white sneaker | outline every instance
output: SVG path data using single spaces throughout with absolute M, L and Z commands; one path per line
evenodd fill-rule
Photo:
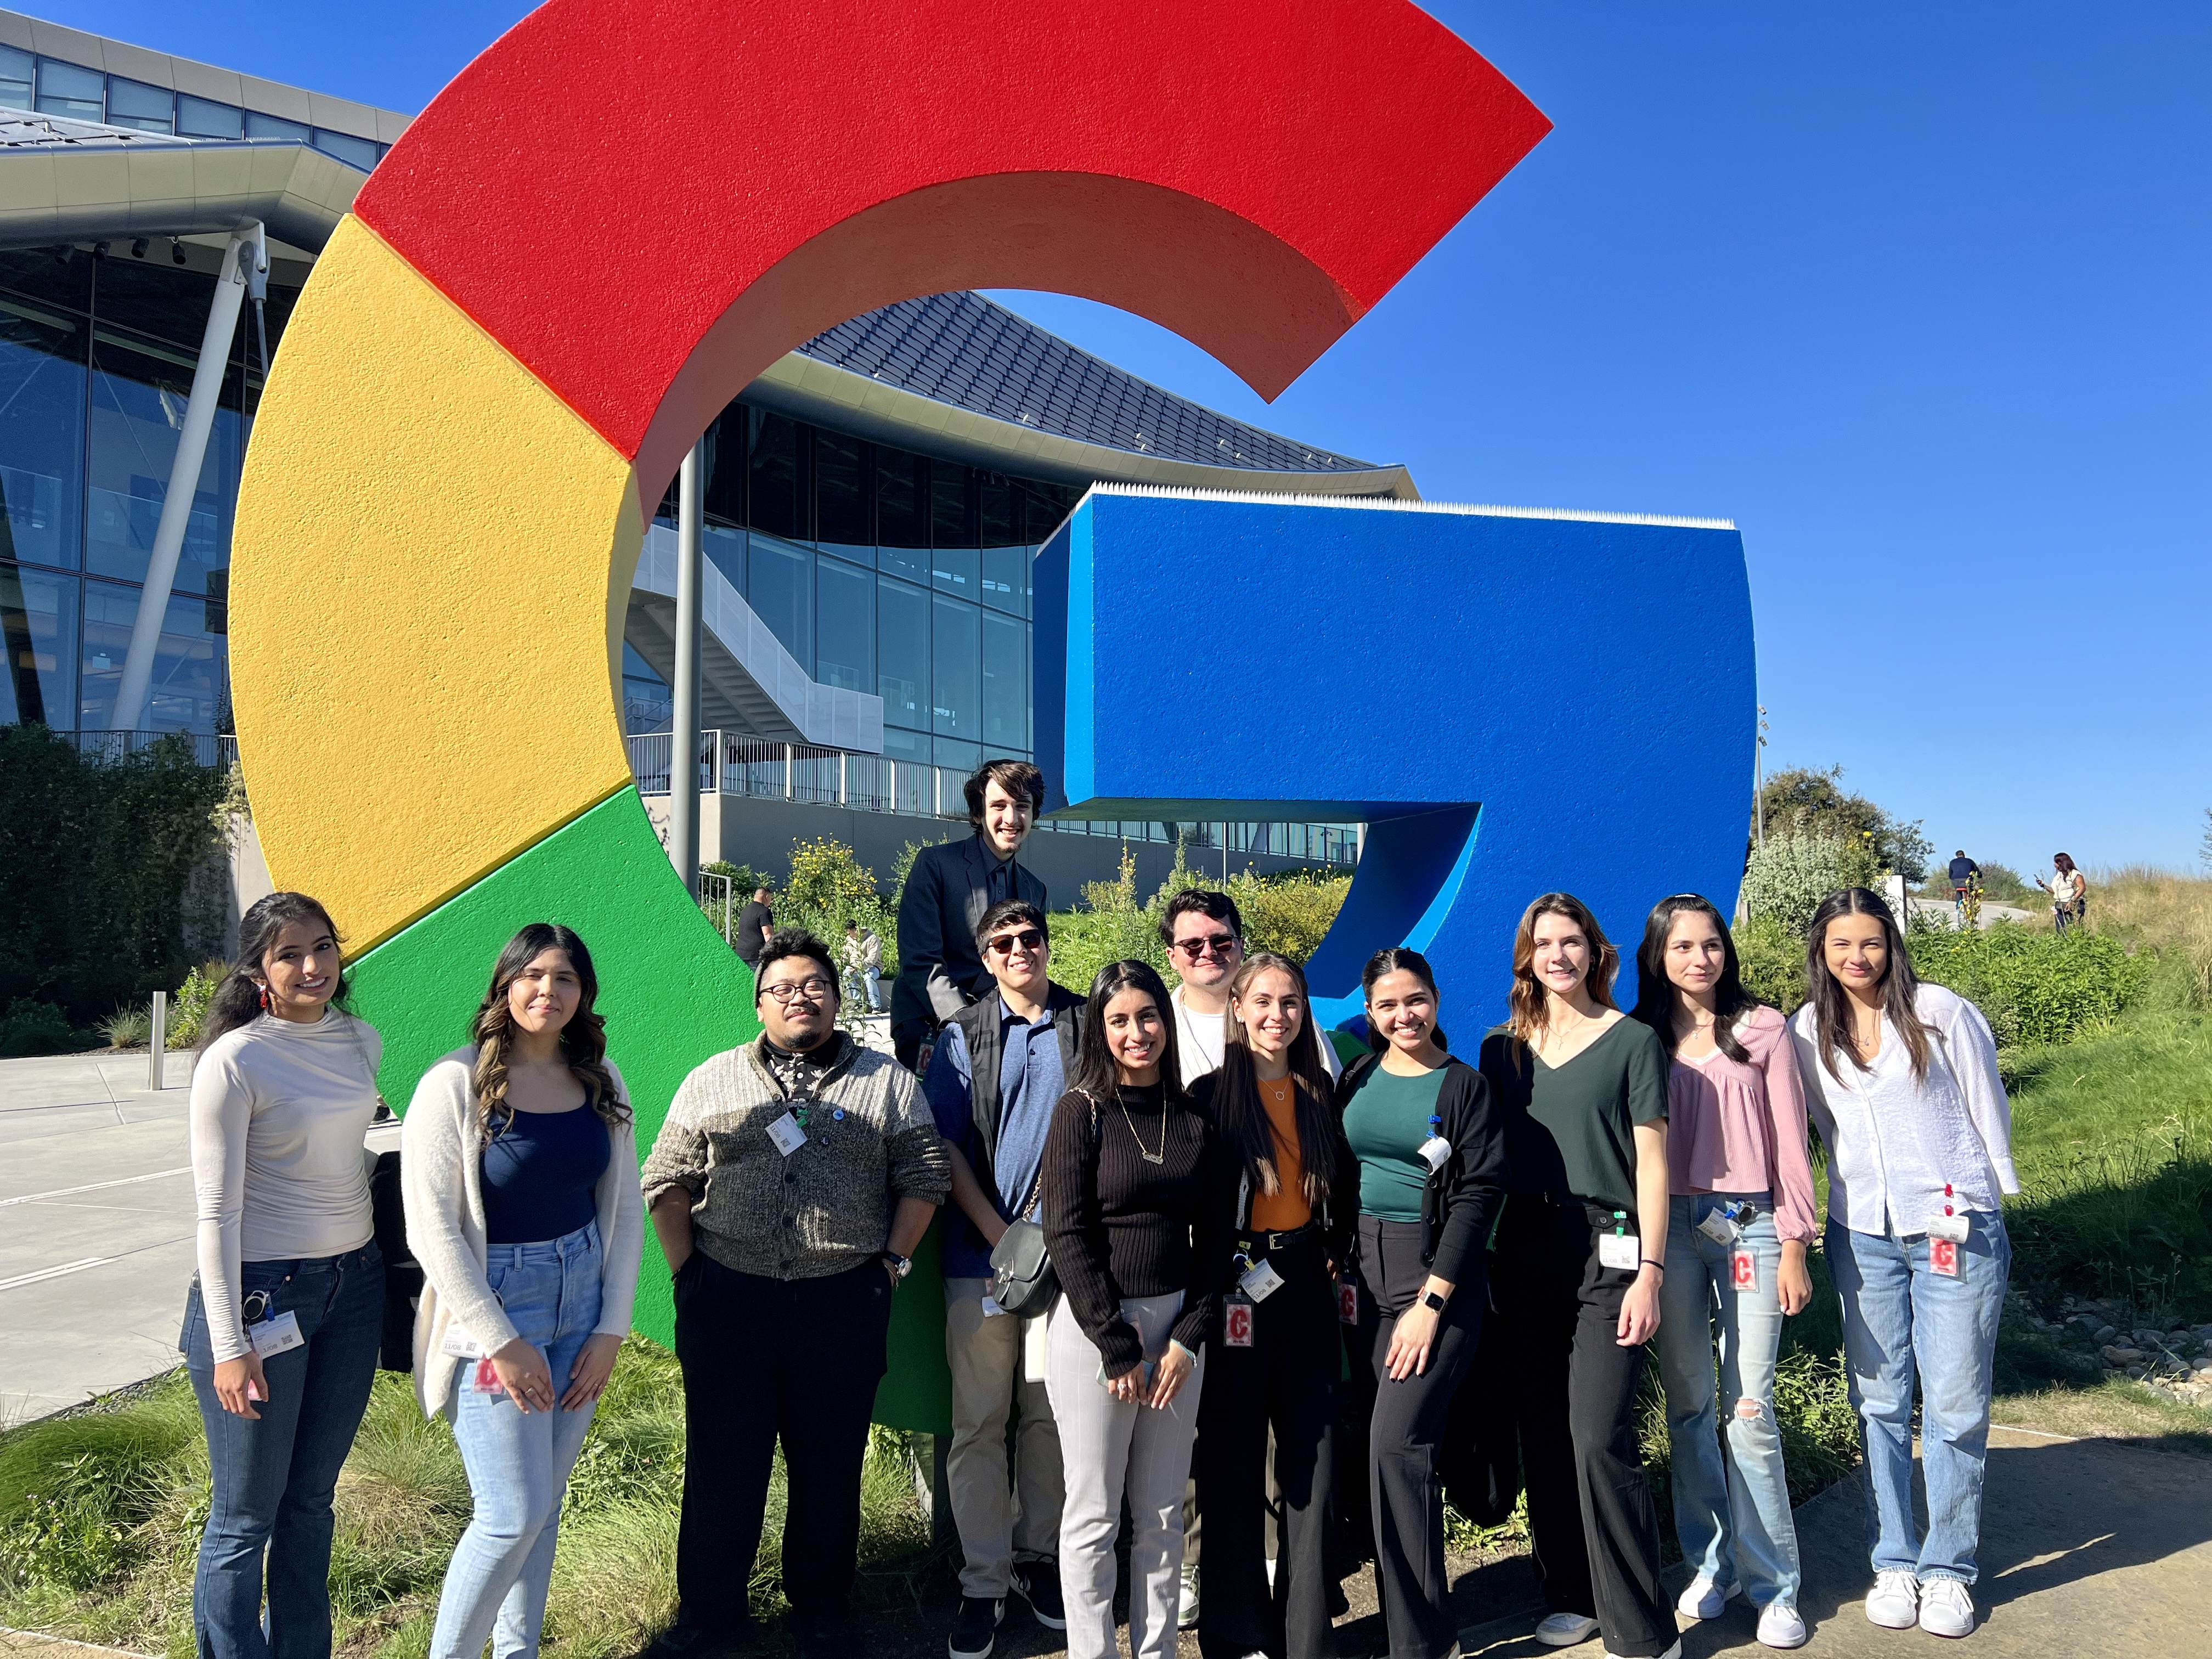
M 1756 1638 L 1763 1644 L 1774 1649 L 1789 1650 L 1802 1646 L 1808 1639 L 1808 1628 L 1794 1605 L 1778 1601 L 1770 1603 L 1760 1611 Z
M 1190 1630 L 1196 1627 L 1200 1616 L 1199 1570 L 1197 1565 L 1187 1564 L 1181 1568 L 1177 1629 Z
M 1596 1619 L 1565 1613 L 1549 1614 L 1539 1623 L 1534 1632 L 1537 1640 L 1547 1646 L 1566 1647 L 1583 1643 L 1598 1632 L 1599 1627 Z
M 1975 1625 L 1975 1611 L 1968 1588 L 1955 1578 L 1935 1577 L 1921 1584 L 1917 1622 L 1922 1631 L 1942 1637 L 1961 1638 L 1972 1633 Z
M 1711 1577 L 1701 1574 L 1692 1579 L 1677 1601 L 1677 1610 L 1682 1616 L 1701 1620 L 1711 1620 L 1720 1616 L 1727 1601 L 1745 1593 L 1741 1583 L 1722 1591 Z
M 1914 1573 L 1900 1570 L 1879 1571 L 1876 1582 L 1865 1603 L 1866 1616 L 1874 1625 L 1892 1629 L 1911 1629 L 1917 1620 L 1920 1587 Z

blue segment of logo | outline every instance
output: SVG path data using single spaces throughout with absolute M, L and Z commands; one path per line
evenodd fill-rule
M 1445 1026 L 1503 1017 L 1515 925 L 1530 898 L 1557 888 L 1583 897 L 1624 954 L 1623 1000 L 1633 994 L 1633 953 L 1649 907 L 1668 893 L 1698 890 L 1731 913 L 1742 868 L 1751 793 L 1756 696 L 1753 626 L 1741 538 L 1731 526 L 1373 501 L 1242 498 L 1103 486 L 1091 492 L 1036 559 L 1035 580 L 1035 710 L 1049 812 L 1107 819 L 1365 823 L 1364 848 L 1347 902 L 1306 970 L 1325 1027 L 1360 1011 L 1359 970 L 1374 950 L 1402 943 L 1424 951 L 1437 973 Z

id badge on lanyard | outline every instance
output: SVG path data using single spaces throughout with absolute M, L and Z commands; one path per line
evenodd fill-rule
M 1249 1299 L 1238 1293 L 1231 1293 L 1224 1299 L 1224 1340 L 1227 1347 L 1249 1349 L 1253 1346 L 1255 1305 Z
M 1601 1267 L 1610 1270 L 1636 1272 L 1640 1268 L 1640 1241 L 1637 1236 L 1627 1234 L 1625 1230 L 1626 1212 L 1616 1210 L 1613 1213 L 1614 1226 L 1611 1231 L 1600 1233 L 1598 1239 L 1598 1254 Z
M 1946 1202 L 1940 1215 L 1931 1215 L 1927 1221 L 1930 1271 L 1940 1276 L 1955 1279 L 1961 1276 L 1964 1259 L 1960 1248 L 1966 1241 L 1970 1231 L 1969 1218 L 1955 1213 L 1953 1204 Z M 1947 1201 L 1955 1196 L 1953 1187 L 1947 1182 L 1942 1194 Z

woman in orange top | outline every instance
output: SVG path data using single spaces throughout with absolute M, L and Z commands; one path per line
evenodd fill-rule
M 1200 1403 L 1196 1473 L 1206 1522 L 1206 1585 L 1198 1631 L 1205 1659 L 1240 1659 L 1257 1652 L 1294 1659 L 1322 1659 L 1331 1651 L 1325 1533 L 1332 1505 L 1334 1439 L 1341 1352 L 1334 1271 L 1347 1252 L 1358 1180 L 1332 1104 L 1332 1086 L 1310 1017 L 1306 981 L 1296 963 L 1265 952 L 1250 957 L 1233 981 L 1223 1066 L 1193 1085 L 1194 1103 L 1210 1115 L 1240 1175 L 1233 1279 Z M 1271 1425 L 1283 1508 L 1272 1595 L 1263 1553 L 1262 1519 Z

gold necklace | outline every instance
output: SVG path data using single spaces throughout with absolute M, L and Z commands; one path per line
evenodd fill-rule
M 1121 1090 L 1117 1088 L 1116 1097 L 1124 1115 L 1125 1121 L 1143 1160 L 1155 1165 L 1164 1165 L 1168 1125 L 1165 1103 L 1163 1100 L 1162 1139 L 1159 1151 L 1156 1152 L 1147 1150 L 1133 1126 L 1133 1122 Z

